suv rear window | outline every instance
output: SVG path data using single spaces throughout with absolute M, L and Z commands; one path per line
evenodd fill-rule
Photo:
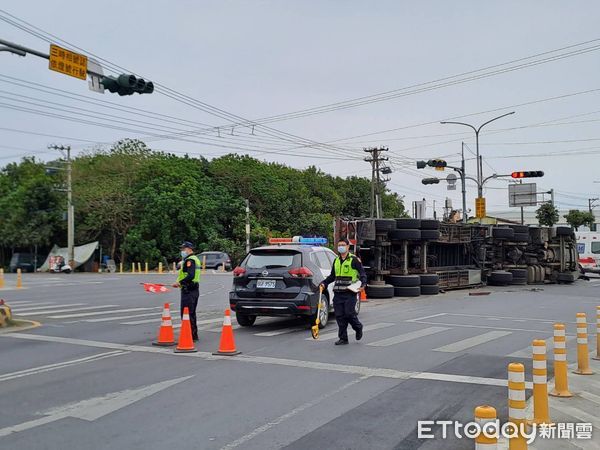
M 259 250 L 251 251 L 244 263 L 244 267 L 252 269 L 271 268 L 276 268 L 301 267 L 301 253 L 292 251 L 278 250 L 273 251 L 265 250 Z

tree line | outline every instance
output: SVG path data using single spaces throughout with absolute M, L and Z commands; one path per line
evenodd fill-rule
M 165 257 L 171 261 L 179 253 L 178 244 L 185 239 L 197 243 L 198 251 L 210 250 L 225 251 L 238 261 L 245 253 L 245 199 L 249 200 L 251 211 L 251 242 L 253 246 L 265 244 L 269 237 L 300 235 L 325 236 L 332 238 L 332 223 L 336 216 L 369 216 L 371 184 L 369 179 L 354 176 L 346 178 L 336 177 L 324 173 L 315 166 L 301 171 L 281 164 L 264 162 L 248 156 L 231 154 L 210 160 L 155 151 L 139 140 L 123 140 L 116 143 L 108 150 L 92 150 L 73 158 L 72 180 L 75 215 L 75 240 L 77 245 L 98 240 L 105 254 L 118 262 L 147 261 L 155 265 Z M 24 158 L 18 163 L 11 163 L 0 169 L 0 263 L 5 266 L 13 251 L 34 251 L 44 255 L 54 243 L 66 247 L 66 213 L 65 170 L 48 172 L 46 167 L 60 165 L 59 161 L 45 163 L 34 158 Z M 403 202 L 395 193 L 386 191 L 382 199 L 385 217 L 402 217 L 405 213 Z

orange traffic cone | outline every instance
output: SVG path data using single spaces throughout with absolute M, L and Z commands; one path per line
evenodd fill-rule
M 174 334 L 172 322 L 170 314 L 169 303 L 165 303 L 162 314 L 161 325 L 159 329 L 158 335 L 158 339 L 152 343 L 152 345 L 161 346 L 171 346 L 175 345 Z
M 360 292 L 360 301 L 363 302 L 368 302 L 367 296 L 366 294 L 366 290 L 364 289 L 363 288 Z
M 219 350 L 212 355 L 223 355 L 232 356 L 242 353 L 237 351 L 235 346 L 233 330 L 231 322 L 231 314 L 229 309 L 225 310 L 225 314 L 220 341 Z
M 179 339 L 178 344 L 175 350 L 174 349 L 175 353 L 182 353 L 197 352 L 193 340 L 188 307 L 185 306 L 181 322 L 181 326 Z

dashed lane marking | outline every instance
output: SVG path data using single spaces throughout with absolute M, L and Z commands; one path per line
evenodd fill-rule
M 34 311 L 39 310 L 39 311 L 46 310 L 50 310 L 54 309 L 67 307 L 82 306 L 87 305 L 84 303 L 70 303 L 72 304 L 49 305 L 47 306 L 31 305 L 24 307 L 16 307 L 12 310 L 17 313 Z M 48 313 L 53 313 L 53 311 L 48 311 Z
M 532 358 L 532 345 L 516 351 L 507 355 L 507 357 L 518 358 Z M 553 345 L 553 341 L 552 336 L 545 337 L 546 345 L 546 350 L 549 360 L 552 356 Z M 567 343 L 573 340 L 576 336 L 572 335 L 565 338 Z
M 254 336 L 269 337 L 298 332 L 306 329 L 304 328 L 292 327 L 288 328 L 285 328 L 272 331 L 254 333 Z
M 377 323 L 363 326 L 363 331 L 372 331 L 396 325 L 393 323 L 387 323 Z M 332 340 L 338 338 L 338 334 L 336 330 L 335 332 L 330 332 L 319 335 L 318 341 Z M 310 341 L 315 340 L 311 337 L 304 339 Z
M 492 331 L 468 338 L 448 344 L 432 350 L 442 352 L 454 353 L 466 350 L 471 348 L 512 334 L 512 332 L 508 331 Z
M 46 365 L 5 374 L 0 374 L 0 382 L 8 381 L 14 379 L 21 378 L 27 376 L 51 371 L 76 365 L 83 364 L 130 353 L 116 349 L 115 351 L 107 352 L 98 354 L 83 358 Z
M 377 347 L 385 347 L 402 343 L 441 332 L 449 330 L 451 328 L 443 327 L 431 327 L 422 329 L 402 334 L 385 339 L 373 342 L 368 343 L 367 345 Z
M 183 353 L 176 353 L 167 348 L 124 344 L 51 336 L 39 335 L 24 333 L 14 333 L 10 334 L 0 335 L 0 339 L 9 338 L 69 344 L 90 347 L 136 352 L 154 353 L 169 356 L 198 358 L 206 360 L 213 360 L 243 362 L 259 364 L 275 365 L 347 373 L 363 376 L 368 376 L 397 379 L 406 379 L 413 378 L 427 380 L 506 387 L 507 379 L 500 379 L 425 372 L 402 371 L 394 369 L 349 365 L 269 357 L 256 356 L 252 355 L 222 356 L 214 355 L 209 352 Z M 532 389 L 532 383 L 526 381 L 526 389 Z
M 55 316 L 49 316 L 49 318 L 54 319 L 59 319 L 76 318 L 110 314 L 130 312 L 137 312 L 141 311 L 156 310 L 156 307 L 140 307 L 136 308 L 132 308 L 112 310 L 91 312 L 80 313 L 59 315 Z
M 163 308 L 157 307 L 155 311 L 153 312 L 141 314 L 127 315 L 115 317 L 109 317 L 90 319 L 86 319 L 82 321 L 91 323 L 111 321 L 132 319 L 144 317 L 159 317 L 158 311 Z
M 110 308 L 119 307 L 119 305 L 100 305 L 98 306 L 85 307 L 77 308 L 72 308 L 54 311 L 52 311 L 52 314 L 58 314 L 67 312 L 84 311 L 88 310 L 105 309 Z M 40 315 L 44 314 L 48 314 L 48 311 L 40 310 L 31 311 L 18 315 L 29 316 Z
M 428 319 L 445 315 L 447 315 L 447 313 L 440 313 L 436 314 L 426 316 L 406 320 L 406 322 L 410 322 L 424 320 Z

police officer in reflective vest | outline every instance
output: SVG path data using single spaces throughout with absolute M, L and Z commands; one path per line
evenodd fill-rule
M 181 246 L 181 255 L 182 259 L 178 274 L 177 282 L 172 285 L 181 289 L 181 301 L 180 308 L 182 317 L 184 308 L 187 307 L 189 311 L 190 322 L 192 331 L 192 337 L 194 341 L 198 341 L 198 333 L 196 319 L 196 311 L 199 295 L 199 283 L 201 271 L 201 264 L 197 256 L 193 254 L 194 245 L 188 241 L 184 241 Z
M 325 290 L 330 283 L 335 281 L 333 303 L 335 315 L 338 326 L 338 335 L 339 339 L 334 345 L 344 345 L 348 344 L 347 328 L 349 323 L 356 334 L 356 340 L 360 340 L 363 335 L 363 326 L 359 320 L 356 311 L 356 304 L 358 300 L 358 294 L 349 289 L 350 285 L 359 281 L 363 288 L 367 282 L 367 277 L 361 262 L 357 257 L 349 252 L 349 242 L 343 239 L 338 242 L 338 251 L 339 255 L 334 262 L 331 273 L 322 283 Z

